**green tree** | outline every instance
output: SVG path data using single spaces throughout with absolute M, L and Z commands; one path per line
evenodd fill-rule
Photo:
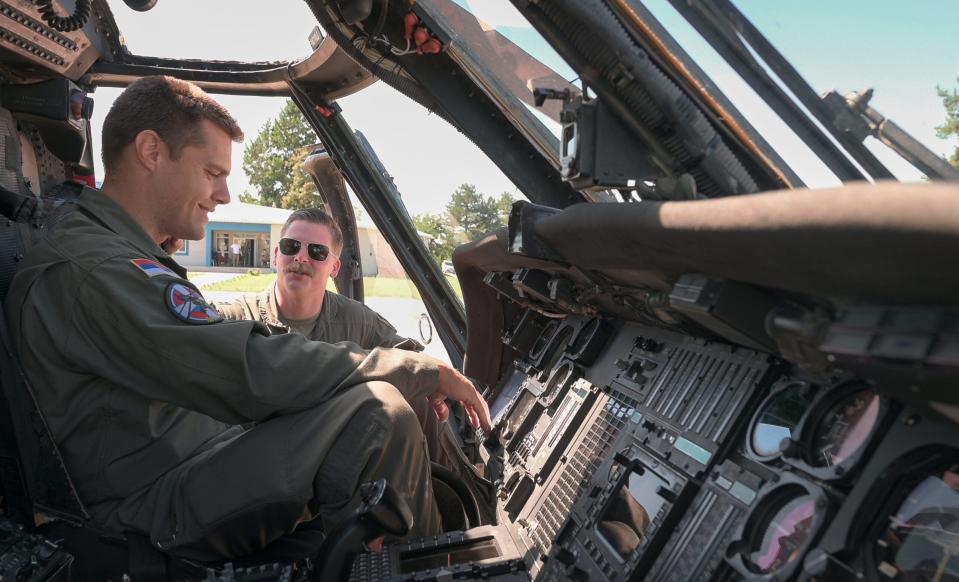
M 428 246 L 435 261 L 439 264 L 451 258 L 453 251 L 457 246 L 475 239 L 506 224 L 513 201 L 512 196 L 507 192 L 502 193 L 498 199 L 481 194 L 473 184 L 462 184 L 453 194 L 443 213 L 424 213 L 411 217 L 417 230 L 431 236 Z
M 497 202 L 497 208 L 501 225 L 507 225 L 514 200 L 512 196 L 509 192 L 502 192 Z
M 293 101 L 288 101 L 275 120 L 268 120 L 254 139 L 245 147 L 242 167 L 255 192 L 241 194 L 241 201 L 292 209 L 302 208 L 317 205 L 320 199 L 314 183 L 301 167 L 310 147 L 317 142 L 317 137 Z
M 291 175 L 287 192 L 280 201 L 280 207 L 293 210 L 316 207 L 325 209 L 325 204 L 317 189 L 312 177 L 305 170 L 303 164 L 311 148 L 302 148 L 292 155 L 289 163 Z
M 952 137 L 959 137 L 959 90 L 955 89 L 948 91 L 937 86 L 937 90 L 938 96 L 942 99 L 946 112 L 946 120 L 943 124 L 936 127 L 938 137 L 945 139 Z M 957 146 L 949 161 L 954 166 L 959 167 L 959 146 Z
M 459 243 L 446 215 L 427 213 L 414 215 L 411 220 L 418 231 L 432 236 L 427 245 L 436 263 L 441 265 L 443 261 L 451 258 L 453 251 Z
M 450 201 L 446 207 L 450 222 L 463 236 L 463 242 L 474 239 L 502 225 L 498 203 L 496 199 L 488 197 L 477 191 L 476 187 L 471 184 L 462 184 L 453 194 Z

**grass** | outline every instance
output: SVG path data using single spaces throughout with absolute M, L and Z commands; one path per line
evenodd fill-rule
M 200 286 L 202 291 L 222 291 L 235 292 L 256 293 L 266 290 L 276 279 L 276 274 L 274 273 L 255 275 L 243 274 L 228 280 Z
M 411 281 L 403 278 L 364 277 L 364 292 L 367 297 L 376 297 L 420 299 L 420 295 Z M 275 273 L 257 275 L 243 274 L 229 280 L 200 286 L 203 291 L 212 291 L 256 293 L 266 290 L 276 279 Z M 457 296 L 462 300 L 462 294 L 458 280 L 454 277 L 448 276 L 447 278 Z M 326 287 L 331 290 L 336 290 L 331 278 Z M 187 273 L 190 278 L 200 273 Z

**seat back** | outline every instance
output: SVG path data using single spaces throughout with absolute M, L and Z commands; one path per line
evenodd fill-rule
M 35 523 L 37 513 L 80 523 L 84 522 L 89 516 L 78 495 L 34 395 L 23 373 L 11 340 L 3 313 L 0 308 L 0 448 L 0 482 L 7 499 L 7 509 L 10 516 L 24 523 Z M 74 184 L 64 184 L 40 198 L 0 188 L 0 211 L 7 220 L 0 219 L 0 307 L 3 303 L 19 262 L 31 246 L 50 228 L 75 206 L 81 186 Z

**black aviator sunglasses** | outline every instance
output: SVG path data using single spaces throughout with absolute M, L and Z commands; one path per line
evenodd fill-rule
M 308 256 L 313 260 L 320 262 L 325 261 L 330 254 L 330 249 L 325 245 L 317 243 L 308 243 L 307 248 Z M 303 243 L 298 240 L 290 238 L 281 238 L 278 245 L 280 253 L 289 256 L 295 256 L 300 250 Z

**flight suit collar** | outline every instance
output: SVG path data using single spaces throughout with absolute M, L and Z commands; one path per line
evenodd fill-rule
M 88 215 L 119 236 L 136 247 L 147 256 L 152 256 L 165 266 L 171 269 L 183 278 L 187 278 L 187 271 L 165 252 L 122 207 L 100 191 L 85 186 L 80 193 L 78 207 Z
M 286 323 L 282 322 L 276 297 L 276 283 L 274 282 L 269 289 L 257 298 L 257 307 L 262 321 L 272 328 L 277 327 L 289 331 L 291 326 Z M 321 326 L 321 319 L 328 319 L 335 318 L 335 314 L 336 309 L 330 296 L 331 292 L 327 290 L 324 295 L 323 303 L 320 311 L 316 318 L 316 325 Z

